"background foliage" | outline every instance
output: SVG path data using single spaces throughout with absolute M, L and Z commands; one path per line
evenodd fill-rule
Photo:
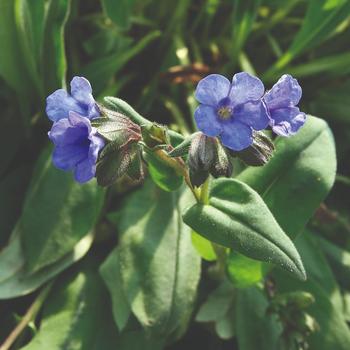
M 164 349 L 200 348 L 205 349 L 294 349 L 288 341 L 295 331 L 295 325 L 282 322 L 266 310 L 271 306 L 273 293 L 310 292 L 316 300 L 306 311 L 317 321 L 319 329 L 306 338 L 311 350 L 350 349 L 350 224 L 349 209 L 350 181 L 350 50 L 350 1 L 346 0 L 191 0 L 167 1 L 141 0 L 0 0 L 0 96 L 2 133 L 0 143 L 0 338 L 5 340 L 13 329 L 23 326 L 23 330 L 13 343 L 12 349 Z M 264 287 L 261 281 L 268 267 L 237 253 L 230 253 L 227 263 L 229 280 L 219 281 L 214 278 L 216 254 L 208 242 L 191 231 L 181 220 L 181 211 L 192 202 L 186 191 L 164 192 L 148 181 L 138 190 L 131 181 L 123 180 L 106 192 L 93 182 L 83 185 L 76 184 L 70 175 L 52 168 L 47 135 L 50 124 L 45 115 L 45 97 L 54 90 L 63 86 L 76 74 L 89 78 L 98 101 L 105 95 L 117 96 L 129 102 L 139 112 L 184 134 L 194 131 L 193 112 L 196 106 L 193 96 L 196 81 L 212 71 L 229 76 L 243 70 L 258 75 L 269 88 L 283 72 L 295 75 L 303 89 L 302 110 L 326 120 L 334 135 L 337 152 L 337 173 L 335 185 L 326 200 L 319 206 L 333 184 L 335 165 L 333 139 L 325 122 L 310 117 L 308 123 L 294 139 L 276 141 L 277 153 L 269 165 L 261 169 L 251 168 L 244 169 L 240 163 L 235 164 L 235 176 L 260 194 L 282 228 L 295 242 L 306 269 L 308 280 L 302 283 L 278 268 L 271 271 Z M 213 190 L 213 207 L 220 209 L 215 201 L 230 197 L 242 183 L 236 180 L 225 180 L 227 191 L 220 190 L 220 182 Z M 234 207 L 227 215 L 238 216 Z M 192 213 L 186 213 L 188 223 Z

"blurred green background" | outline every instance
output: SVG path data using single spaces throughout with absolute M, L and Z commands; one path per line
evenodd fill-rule
M 338 173 L 334 189 L 311 221 L 309 228 L 331 241 L 342 253 L 335 254 L 340 257 L 341 267 L 335 263 L 334 274 L 340 282 L 342 295 L 349 293 L 350 247 L 350 0 L 163 0 L 0 0 L 0 110 L 2 131 L 0 139 L 0 251 L 22 231 L 24 236 L 23 251 L 10 254 L 12 259 L 0 258 L 0 295 L 3 281 L 16 270 L 17 255 L 24 256 L 23 271 L 36 272 L 63 258 L 87 232 L 81 222 L 57 228 L 47 253 L 38 258 L 48 241 L 45 228 L 57 225 L 52 222 L 56 210 L 62 220 L 76 213 L 76 203 L 66 205 L 62 193 L 74 186 L 66 179 L 56 178 L 54 173 L 44 184 L 38 182 L 47 153 L 38 158 L 48 144 L 47 133 L 51 125 L 45 114 L 45 97 L 56 89 L 63 87 L 76 75 L 84 76 L 92 83 L 95 98 L 100 102 L 105 95 L 117 96 L 125 100 L 143 115 L 185 134 L 194 131 L 193 114 L 196 104 L 193 93 L 197 82 L 207 74 L 218 73 L 231 77 L 235 72 L 246 71 L 260 77 L 268 90 L 284 72 L 296 77 L 304 90 L 300 108 L 305 112 L 325 119 L 333 131 L 337 148 Z M 234 349 L 237 342 L 221 340 L 194 323 L 181 343 L 173 345 L 172 349 L 186 349 L 190 346 L 206 349 Z M 0 337 L 5 338 L 34 299 L 35 295 L 0 302 Z M 90 200 L 94 203 L 81 211 L 81 220 L 92 216 L 90 226 L 98 221 L 104 194 L 92 184 L 81 196 L 80 189 L 74 188 L 69 194 L 83 203 Z M 116 240 L 109 236 L 111 220 L 107 224 L 104 220 L 98 227 L 97 240 L 88 255 L 102 261 Z M 101 217 L 118 206 L 122 191 L 118 188 L 109 193 Z M 17 297 L 34 290 L 46 282 L 45 278 L 24 287 L 12 295 Z M 14 349 L 19 348 L 30 339 L 36 331 L 33 326 L 28 328 Z M 69 237 L 69 228 L 79 226 L 79 233 L 63 247 L 62 241 Z M 51 273 L 51 277 L 84 255 L 85 252 Z M 51 209 L 52 218 L 40 207 L 40 203 Z M 68 347 L 61 349 L 89 349 L 93 347 Z M 19 280 L 23 282 L 28 276 L 23 272 Z M 65 232 L 64 238 L 58 238 L 61 230 Z M 4 291 L 4 299 L 12 296 Z M 99 344 L 99 349 L 110 348 Z M 12 284 L 8 290 L 15 290 Z M 63 204 L 67 208 L 61 212 Z

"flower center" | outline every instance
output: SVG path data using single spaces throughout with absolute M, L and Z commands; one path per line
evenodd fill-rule
M 233 112 L 232 108 L 231 108 L 227 106 L 222 106 L 224 107 L 220 107 L 217 112 L 219 117 L 222 119 L 226 120 L 230 118 L 232 116 L 232 112 Z
M 217 114 L 220 119 L 226 120 L 232 117 L 233 115 L 233 110 L 230 99 L 227 97 L 226 97 L 219 102 L 217 110 Z

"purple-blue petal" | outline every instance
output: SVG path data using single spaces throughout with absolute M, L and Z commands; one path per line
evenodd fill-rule
M 88 146 L 82 146 L 78 144 L 68 144 L 61 146 L 56 146 L 53 152 L 52 160 L 54 165 L 58 168 L 66 171 L 74 169 L 75 165 L 80 162 L 84 160 L 88 151 Z
M 272 89 L 265 94 L 264 99 L 269 109 L 271 110 L 279 108 L 295 106 L 299 103 L 302 95 L 302 90 L 299 84 L 296 79 L 289 75 L 285 74 L 279 79 L 277 83 L 273 85 Z
M 229 95 L 230 99 L 234 106 L 245 103 L 251 101 L 259 100 L 263 96 L 264 92 L 264 86 L 262 82 L 259 78 L 253 76 L 248 73 L 244 72 L 240 72 L 233 76 L 231 89 Z
M 87 110 L 81 104 L 72 97 L 63 89 L 59 89 L 47 97 L 46 102 L 46 113 L 51 121 L 58 121 L 64 118 L 68 118 L 70 110 L 85 116 Z
M 89 81 L 86 78 L 82 77 L 75 76 L 72 80 L 70 84 L 71 88 L 71 94 L 73 98 L 82 104 L 89 106 L 91 104 L 95 102 L 93 97 L 92 94 L 92 88 Z
M 53 154 L 53 162 L 56 167 L 63 170 L 74 170 L 74 175 L 76 180 L 81 183 L 87 182 L 95 175 L 96 167 L 96 163 L 99 151 L 104 147 L 104 140 L 98 136 L 96 128 L 92 127 L 89 119 L 74 112 L 69 112 L 69 117 L 54 123 L 50 132 L 49 133 L 49 137 L 55 145 L 55 148 Z
M 253 140 L 252 133 L 252 129 L 247 125 L 234 120 L 226 124 L 220 137 L 223 145 L 235 151 L 240 151 L 248 147 L 252 144 Z
M 195 97 L 197 101 L 205 105 L 216 107 L 220 100 L 228 96 L 230 89 L 230 81 L 225 77 L 221 75 L 217 74 L 211 74 L 199 81 L 195 93 Z
M 260 100 L 254 101 L 239 105 L 234 108 L 233 117 L 235 120 L 247 125 L 251 127 L 256 130 L 261 130 L 265 129 L 268 125 L 270 120 L 268 114 L 265 104 Z
M 219 135 L 222 130 L 222 126 L 221 122 L 216 113 L 216 111 L 213 107 L 204 105 L 199 105 L 196 110 L 194 116 L 198 129 L 204 133 L 205 135 L 214 137 L 218 135 Z
M 88 158 L 84 159 L 84 160 L 77 164 L 74 173 L 74 177 L 77 182 L 82 183 L 88 182 L 90 180 L 95 176 L 96 170 L 96 164 L 91 162 Z
M 297 133 L 299 129 L 303 126 L 306 120 L 306 116 L 304 112 L 300 112 L 299 108 L 295 107 L 289 107 L 285 108 L 275 109 L 271 112 L 271 119 L 270 124 L 273 131 L 277 134 L 281 136 L 291 136 Z

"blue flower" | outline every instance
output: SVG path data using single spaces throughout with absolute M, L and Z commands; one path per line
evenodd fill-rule
M 98 136 L 96 128 L 92 127 L 89 119 L 76 113 L 71 110 L 67 118 L 63 118 L 53 124 L 52 128 L 48 135 L 55 146 L 52 159 L 55 166 L 60 169 L 67 171 L 74 171 L 75 180 L 80 183 L 87 182 L 95 176 L 96 168 L 96 163 L 99 151 L 104 147 L 104 140 Z
M 264 101 L 267 107 L 270 119 L 270 125 L 275 133 L 282 136 L 289 136 L 293 135 L 304 125 L 306 118 L 305 113 L 301 112 L 297 106 L 302 96 L 302 90 L 296 79 L 285 73 L 278 81 L 264 96 Z
M 92 89 L 88 80 L 82 77 L 75 76 L 70 83 L 71 89 L 71 95 L 65 89 L 59 89 L 46 98 L 47 103 L 46 112 L 50 120 L 56 122 L 63 118 L 68 118 L 70 110 L 71 111 L 75 112 L 82 116 L 92 119 L 99 117 L 100 111 L 92 95 Z
M 206 77 L 199 82 L 195 93 L 195 97 L 200 103 L 195 112 L 195 119 L 199 130 L 208 136 L 214 137 L 219 136 L 223 145 L 235 151 L 240 151 L 250 146 L 253 141 L 253 130 L 260 130 L 264 129 L 268 126 L 269 120 L 265 104 L 261 101 L 264 93 L 264 87 L 262 82 L 258 78 L 254 77 L 247 73 L 241 72 L 233 76 L 232 83 L 225 77 L 217 74 L 213 74 Z

